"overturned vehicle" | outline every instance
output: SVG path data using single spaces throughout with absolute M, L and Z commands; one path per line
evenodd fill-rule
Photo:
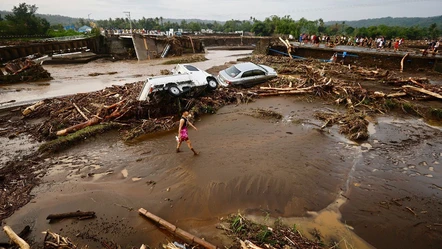
M 154 77 L 148 78 L 145 82 L 141 92 L 137 100 L 144 101 L 149 100 L 149 94 L 160 91 L 168 91 L 172 96 L 177 97 L 184 93 L 189 91 L 193 88 L 198 87 L 202 87 L 206 86 L 210 90 L 215 90 L 218 86 L 218 82 L 214 76 L 192 65 L 186 64 L 178 64 L 172 71 L 172 75 Z

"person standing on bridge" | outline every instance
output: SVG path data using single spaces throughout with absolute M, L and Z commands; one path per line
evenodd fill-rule
M 177 140 L 177 144 L 176 153 L 180 152 L 180 148 L 181 144 L 185 141 L 194 154 L 194 155 L 198 155 L 199 153 L 194 150 L 188 136 L 188 130 L 187 128 L 189 124 L 192 127 L 196 130 L 198 130 L 188 119 L 190 116 L 188 111 L 184 111 L 180 120 L 179 125 Z

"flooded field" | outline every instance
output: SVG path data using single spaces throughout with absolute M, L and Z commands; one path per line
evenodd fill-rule
M 190 132 L 194 147 L 202 153 L 195 157 L 186 147 L 182 153 L 175 153 L 175 132 L 146 136 L 130 144 L 122 143 L 117 133 L 109 133 L 46 160 L 49 170 L 40 173 L 43 183 L 31 192 L 36 197 L 4 222 L 17 230 L 26 225 L 32 225 L 34 241 L 43 241 L 42 231 L 49 229 L 72 238 L 77 242 L 96 248 L 103 239 L 115 242 L 126 248 L 144 243 L 155 246 L 170 240 L 168 235 L 137 214 L 137 209 L 142 207 L 188 231 L 200 235 L 218 246 L 229 245 L 233 242 L 215 228 L 221 218 L 239 211 L 264 222 L 280 217 L 286 223 L 297 228 L 307 235 L 315 228 L 320 232 L 326 244 L 343 239 L 355 248 L 436 248 L 441 243 L 440 228 L 441 207 L 439 182 L 441 178 L 439 166 L 442 155 L 440 129 L 428 126 L 421 121 L 385 118 L 378 119 L 371 128 L 372 139 L 361 145 L 346 140 L 334 129 L 321 131 L 317 127 L 321 125 L 312 115 L 315 111 L 333 107 L 317 103 L 307 104 L 297 98 L 266 98 L 247 105 L 223 107 L 217 114 L 203 117 L 195 123 L 199 130 Z M 97 219 L 83 221 L 65 220 L 50 224 L 44 219 L 51 213 L 70 212 L 75 210 L 96 211 Z M 263 108 L 281 113 L 284 117 L 281 122 L 250 117 L 251 108 Z

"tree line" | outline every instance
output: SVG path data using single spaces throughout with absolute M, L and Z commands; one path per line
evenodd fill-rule
M 270 16 L 261 21 L 253 17 L 248 20 L 231 20 L 224 22 L 200 22 L 183 20 L 180 22 L 165 21 L 163 17 L 147 18 L 144 17 L 136 20 L 130 20 L 127 18 L 111 18 L 104 20 L 91 21 L 81 18 L 75 23 L 77 28 L 84 25 L 100 27 L 106 29 L 129 29 L 131 25 L 134 29 L 157 30 L 166 31 L 170 29 L 176 30 L 181 29 L 192 32 L 200 32 L 202 29 L 225 33 L 239 31 L 252 32 L 259 36 L 290 35 L 297 37 L 303 34 L 329 35 L 332 36 L 339 35 L 365 37 L 369 37 L 373 38 L 382 36 L 389 40 L 398 37 L 409 39 L 436 39 L 441 36 L 441 31 L 435 22 L 428 27 L 414 26 L 406 27 L 381 25 L 366 27 L 355 28 L 342 22 L 326 25 L 322 19 L 314 20 L 308 20 L 304 18 L 295 20 L 289 16 Z M 36 16 L 37 6 L 24 3 L 20 3 L 18 7 L 13 7 L 12 14 L 8 14 L 3 19 L 0 15 L 0 35 L 45 35 L 56 36 L 61 34 L 72 35 L 74 31 L 66 32 L 61 24 L 50 26 L 49 22 L 44 18 Z
M 382 36 L 388 39 L 399 37 L 407 39 L 436 39 L 441 36 L 441 31 L 435 22 L 428 27 L 413 26 L 407 27 L 381 25 L 357 28 L 348 25 L 344 22 L 337 23 L 330 25 L 326 25 L 322 19 L 314 20 L 309 20 L 302 18 L 298 20 L 294 20 L 289 16 L 280 17 L 276 16 L 271 16 L 262 21 L 252 17 L 248 20 L 229 20 L 222 24 L 216 21 L 211 23 L 197 22 L 188 22 L 184 20 L 179 23 L 177 22 L 164 21 L 162 17 L 150 18 L 143 18 L 136 20 L 132 20 L 132 28 L 136 29 L 155 30 L 166 31 L 170 29 L 181 29 L 193 32 L 198 32 L 202 29 L 209 29 L 215 32 L 232 32 L 236 31 L 253 32 L 259 36 L 286 35 L 291 35 L 298 37 L 303 34 L 331 35 L 329 36 L 340 35 L 366 37 L 377 37 Z M 106 29 L 130 29 L 130 23 L 128 18 L 119 18 L 111 19 L 96 21 L 97 25 Z

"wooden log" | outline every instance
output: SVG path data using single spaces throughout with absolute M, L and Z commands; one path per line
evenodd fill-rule
M 401 67 L 400 72 L 402 73 L 403 72 L 404 64 L 405 59 L 408 57 L 409 53 L 408 53 L 402 58 L 401 63 Z
M 192 243 L 195 243 L 205 248 L 210 249 L 216 249 L 216 246 L 215 246 L 208 242 L 179 228 L 178 228 L 174 225 L 149 212 L 143 208 L 139 208 L 138 212 L 145 217 L 166 228 L 169 232 L 179 237 Z
M 391 98 L 402 97 L 407 95 L 407 93 L 405 92 L 397 92 L 399 93 L 394 93 L 386 95 L 386 97 Z
M 30 247 L 28 243 L 21 238 L 13 231 L 11 227 L 7 226 L 4 226 L 3 229 L 4 231 L 10 239 L 22 249 L 30 249 Z
M 309 90 L 297 89 L 299 90 L 283 91 L 272 92 L 264 93 L 260 93 L 257 95 L 262 96 L 276 96 L 284 94 L 293 95 L 297 94 L 310 93 L 313 91 Z
M 298 88 L 289 87 L 285 88 L 269 87 L 260 87 L 260 90 L 271 90 L 282 91 L 286 91 L 295 90 Z
M 52 214 L 48 215 L 46 219 L 49 220 L 54 220 L 68 218 L 74 218 L 91 217 L 95 217 L 95 212 L 91 211 L 85 212 L 79 211 L 75 211 L 77 212 L 64 213 L 56 214 Z
M 59 136 L 63 136 L 68 134 L 69 133 L 77 131 L 89 126 L 91 126 L 97 124 L 101 121 L 98 116 L 94 116 L 94 117 L 87 121 L 83 123 L 75 125 L 59 131 L 57 131 L 56 135 Z
M 31 113 L 38 107 L 44 104 L 44 101 L 40 101 L 26 108 L 25 109 L 25 110 L 21 113 L 25 116 Z
M 80 114 L 86 121 L 89 121 L 89 117 L 88 119 L 87 117 L 75 103 L 73 103 L 73 104 L 76 109 Z
M 424 88 L 424 85 L 418 82 L 412 78 L 410 76 L 409 81 L 416 85 L 420 86 L 420 87 Z
M 413 86 L 407 85 L 403 85 L 405 86 L 401 86 L 405 89 L 408 89 L 419 92 L 423 93 L 428 95 L 442 100 L 442 95 L 430 91 L 422 88 L 418 88 Z

